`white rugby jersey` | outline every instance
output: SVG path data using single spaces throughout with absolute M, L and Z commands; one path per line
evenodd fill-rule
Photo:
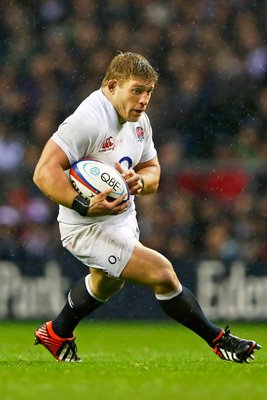
M 138 122 L 127 122 L 121 125 L 119 122 L 117 113 L 110 101 L 106 98 L 101 89 L 94 92 L 81 103 L 72 115 L 69 116 L 59 127 L 57 131 L 53 134 L 52 138 L 61 148 L 67 156 L 71 165 L 75 162 L 86 157 L 97 159 L 106 162 L 114 167 L 116 162 L 120 163 L 124 169 L 134 168 L 137 164 L 151 160 L 156 154 L 156 150 L 153 142 L 151 125 L 148 117 L 144 112 L 141 116 Z M 125 218 L 126 214 L 135 212 L 134 199 L 131 195 L 131 205 L 125 213 L 114 216 L 91 217 L 82 217 L 75 211 L 67 208 L 60 205 L 59 210 L 58 221 L 70 224 L 84 224 L 100 222 L 100 221 L 119 222 Z

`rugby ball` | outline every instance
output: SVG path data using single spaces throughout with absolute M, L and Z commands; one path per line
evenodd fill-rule
M 128 200 L 130 195 L 127 183 L 116 169 L 110 165 L 101 161 L 93 159 L 82 159 L 72 165 L 69 172 L 70 181 L 77 192 L 85 198 L 89 199 L 109 188 L 113 190 L 108 194 L 107 199 L 109 201 L 113 201 L 121 195 L 125 194 L 123 201 L 124 202 Z

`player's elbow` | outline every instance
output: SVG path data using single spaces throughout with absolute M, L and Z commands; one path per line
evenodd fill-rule
M 159 177 L 158 179 L 154 179 L 146 182 L 147 181 L 145 181 L 144 187 L 141 193 L 142 196 L 142 194 L 144 195 L 151 194 L 155 193 L 158 189 L 159 185 Z
M 155 193 L 158 189 L 159 185 L 159 180 L 155 180 L 152 184 L 150 190 L 151 193 Z
M 37 165 L 34 172 L 33 177 L 33 181 L 37 187 L 41 190 L 43 189 L 44 184 L 46 180 L 45 176 L 45 172 L 44 168 L 41 167 Z
M 151 192 L 154 193 L 158 190 L 159 185 L 160 181 L 160 166 L 158 165 L 157 164 L 154 168 L 154 172 L 152 181 L 151 182 Z
M 151 173 L 148 180 L 145 179 L 145 183 L 144 188 L 146 192 L 146 194 L 155 193 L 158 189 L 160 181 L 160 170 L 159 166 L 154 166 L 152 170 L 151 168 Z

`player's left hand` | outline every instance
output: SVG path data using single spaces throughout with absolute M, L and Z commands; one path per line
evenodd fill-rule
M 127 183 L 131 195 L 139 195 L 143 188 L 143 183 L 141 178 L 139 174 L 138 174 L 132 169 L 127 170 L 123 170 L 123 169 L 119 163 L 115 163 L 115 167 L 117 171 L 121 173 L 122 177 L 124 178 Z
M 112 191 L 112 189 L 108 189 L 91 198 L 88 212 L 88 216 L 93 217 L 103 216 L 108 215 L 113 215 L 120 214 L 125 212 L 129 206 L 129 201 L 125 202 L 123 202 L 123 201 L 125 194 L 123 194 L 116 199 L 112 201 L 108 201 L 107 198 L 108 194 Z

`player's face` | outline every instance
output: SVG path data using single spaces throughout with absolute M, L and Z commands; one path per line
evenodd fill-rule
M 154 87 L 154 83 L 140 78 L 137 78 L 128 80 L 121 84 L 117 83 L 114 89 L 113 98 L 113 104 L 118 114 L 120 123 L 123 123 L 127 121 L 133 122 L 137 122 L 142 114 L 146 109 L 151 97 Z

